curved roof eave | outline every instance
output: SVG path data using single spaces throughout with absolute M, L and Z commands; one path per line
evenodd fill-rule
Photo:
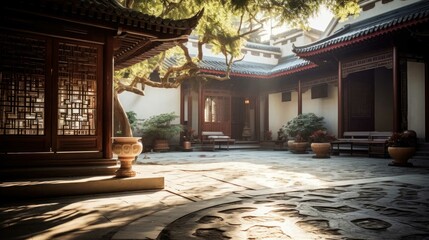
M 342 30 L 316 42 L 305 46 L 293 47 L 293 52 L 302 57 L 308 57 L 328 52 L 364 41 L 392 32 L 415 25 L 429 21 L 429 1 L 421 1 L 398 10 L 393 11 L 358 22 L 353 24 L 347 25 Z
M 135 63 L 149 58 L 163 51 L 175 46 L 178 41 L 186 41 L 188 36 L 197 24 L 205 9 L 203 9 L 190 18 L 178 20 L 170 19 L 165 19 L 122 7 L 116 0 L 72 0 L 68 1 L 60 0 L 15 0 L 2 3 L 1 7 L 2 11 L 11 11 L 15 14 L 19 14 L 31 16 L 40 16 L 61 21 L 80 24 L 110 31 L 112 35 L 117 34 L 122 39 L 120 47 L 114 51 L 115 63 L 115 70 L 130 66 Z

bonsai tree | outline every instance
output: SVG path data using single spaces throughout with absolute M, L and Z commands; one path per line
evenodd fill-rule
M 287 135 L 293 137 L 298 142 L 305 142 L 309 141 L 309 136 L 319 129 L 323 131 L 327 129 L 324 126 L 324 118 L 316 116 L 314 113 L 307 113 L 305 114 L 301 114 L 289 121 L 282 127 Z
M 175 136 L 179 135 L 183 130 L 183 126 L 179 124 L 172 124 L 171 122 L 179 117 L 173 112 L 171 113 L 165 113 L 153 116 L 143 122 L 141 125 L 143 136 L 145 138 L 149 141 L 152 141 L 154 146 L 153 146 L 155 150 L 169 150 L 168 144 L 168 140 Z M 164 146 L 157 146 L 161 144 Z

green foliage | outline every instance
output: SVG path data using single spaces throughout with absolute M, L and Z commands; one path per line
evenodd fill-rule
M 179 117 L 173 112 L 171 113 L 166 113 L 153 116 L 146 120 L 141 124 L 142 131 L 143 133 L 143 137 L 153 139 L 169 139 L 179 134 L 183 130 L 183 126 L 179 124 L 172 124 L 171 122 Z
M 170 19 L 182 19 L 189 18 L 196 14 L 200 10 L 204 9 L 204 13 L 193 33 L 194 35 L 198 36 L 200 41 L 206 44 L 212 44 L 212 51 L 215 53 L 220 53 L 238 60 L 242 56 L 241 49 L 252 34 L 248 33 L 255 31 L 262 31 L 262 26 L 269 23 L 271 19 L 280 24 L 287 24 L 292 27 L 298 27 L 305 28 L 308 24 L 308 19 L 317 13 L 321 5 L 324 5 L 340 18 L 345 19 L 350 15 L 356 15 L 361 11 L 357 0 L 283 0 L 285 1 L 271 0 L 261 1 L 255 0 L 163 0 L 134 0 L 133 9 L 140 11 L 144 13 Z M 170 50 L 164 55 L 159 55 L 152 58 L 131 68 L 131 70 L 124 70 L 116 75 L 116 79 L 120 76 L 123 78 L 127 71 L 132 74 L 147 77 L 152 71 L 154 67 L 159 67 L 160 60 L 164 57 L 168 58 L 173 55 L 176 57 L 183 53 L 180 49 L 176 48 L 174 50 Z M 167 70 L 160 68 L 161 76 Z M 176 66 L 180 66 L 182 61 L 178 61 Z M 118 0 L 124 4 L 125 0 Z
M 128 120 L 130 124 L 132 129 L 134 129 L 136 127 L 137 121 L 137 114 L 133 111 L 130 111 L 126 112 Z
M 287 122 L 287 124 L 283 126 L 283 128 L 287 135 L 293 137 L 302 141 L 308 141 L 311 134 L 318 130 L 327 130 L 324 126 L 324 118 L 316 116 L 314 113 L 308 113 L 304 114 L 301 114 L 291 120 Z

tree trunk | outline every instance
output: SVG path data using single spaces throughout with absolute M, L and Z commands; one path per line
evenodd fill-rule
M 127 115 L 122 105 L 119 100 L 118 95 L 116 91 L 114 91 L 114 136 L 128 137 L 132 137 L 133 136 L 130 123 L 129 123 Z

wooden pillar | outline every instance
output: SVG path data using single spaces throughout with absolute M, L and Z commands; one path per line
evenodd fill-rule
M 256 140 L 260 141 L 260 128 L 261 130 L 260 121 L 260 103 L 261 99 L 259 95 L 256 97 L 254 97 L 255 101 L 254 107 L 255 109 L 255 131 L 255 136 Z
M 193 119 L 192 118 L 192 87 L 189 85 L 187 89 L 188 91 L 187 90 L 188 96 L 188 114 L 187 118 L 188 126 L 190 129 L 192 126 Z
M 399 122 L 400 114 L 399 116 L 400 110 L 400 96 L 399 91 L 398 68 L 397 49 L 395 45 L 393 48 L 392 61 L 393 59 L 393 69 L 392 67 L 393 75 L 393 125 L 393 131 L 399 131 L 400 125 L 399 127 Z
M 264 132 L 267 131 L 269 131 L 269 100 L 268 93 L 264 93 L 264 110 L 265 108 L 264 113 Z
M 180 124 L 184 125 L 184 111 L 185 113 L 184 108 L 185 108 L 184 106 L 185 90 L 184 84 L 181 84 L 180 89 Z
M 205 105 L 204 105 L 202 86 L 201 82 L 200 81 L 198 88 L 198 114 L 199 118 L 198 121 L 198 134 L 201 138 L 203 124 L 204 120 L 204 109 Z
M 342 66 L 341 61 L 338 61 L 338 98 L 337 96 L 338 102 L 338 132 L 337 136 L 340 137 L 344 136 L 343 135 L 343 87 L 342 70 Z
M 301 80 L 299 80 L 298 83 L 298 115 L 302 114 L 302 91 Z
M 114 63 L 113 51 L 115 46 L 115 42 L 116 40 L 112 37 L 108 36 L 106 40 L 106 44 L 104 47 L 104 61 L 103 63 L 104 67 L 103 71 L 104 75 L 103 90 L 103 113 L 99 115 L 101 115 L 103 119 L 103 138 L 102 142 L 103 148 L 103 157 L 107 159 L 112 159 L 113 157 L 112 146 L 113 128 L 113 93 L 114 89 L 113 85 Z
M 425 61 L 425 66 L 426 64 L 425 70 L 426 68 L 425 75 L 425 141 L 428 142 L 429 142 L 429 65 L 428 58 L 426 58 Z

